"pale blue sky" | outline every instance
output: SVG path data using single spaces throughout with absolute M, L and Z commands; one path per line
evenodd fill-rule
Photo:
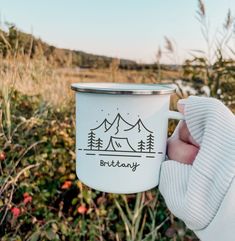
M 0 0 L 0 10 L 2 22 L 6 20 L 15 23 L 22 31 L 31 32 L 38 37 L 49 43 L 59 47 L 81 50 L 92 53 L 125 58 L 148 62 L 154 61 L 155 55 L 159 45 L 164 45 L 164 35 L 174 39 L 178 46 L 179 55 L 182 60 L 186 55 L 189 49 L 204 49 L 204 42 L 200 30 L 200 26 L 195 17 L 197 8 L 197 0 L 66 0 L 21 0 Z M 223 23 L 229 7 L 235 15 L 235 4 L 234 0 L 208 0 L 205 1 L 209 18 L 214 29 Z M 169 61 L 165 58 L 164 62 Z

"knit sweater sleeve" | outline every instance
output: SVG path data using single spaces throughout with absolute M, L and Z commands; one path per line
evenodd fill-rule
M 199 97 L 189 97 L 185 102 L 185 119 L 190 132 L 194 139 L 199 144 L 200 149 L 196 158 L 192 166 L 179 163 L 172 160 L 163 162 L 161 169 L 160 182 L 159 188 L 170 210 L 178 217 L 183 220 L 190 229 L 195 230 L 200 230 L 208 226 L 217 213 L 222 202 L 229 188 L 235 174 L 235 118 L 231 111 L 227 108 L 219 101 L 213 98 Z

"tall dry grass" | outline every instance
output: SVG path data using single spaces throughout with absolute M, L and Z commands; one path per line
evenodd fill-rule
M 72 67 L 72 66 L 64 68 L 58 68 L 54 66 L 52 61 L 47 60 L 43 55 L 38 54 L 38 56 L 32 59 L 26 55 L 21 55 L 9 56 L 6 58 L 0 58 L 0 89 L 3 95 L 4 96 L 8 94 L 14 89 L 24 94 L 32 96 L 37 95 L 41 97 L 43 101 L 54 107 L 68 107 L 74 99 L 74 93 L 70 90 L 70 85 L 75 82 L 113 82 L 146 83 L 154 83 L 159 82 L 156 73 L 149 71 L 138 71 L 132 70 L 128 71 L 119 69 L 117 60 L 113 61 L 109 69 L 81 69 Z M 178 75 L 177 71 L 171 71 L 161 70 L 161 82 L 167 82 L 171 79 L 177 79 Z
M 24 94 L 31 95 L 37 95 L 41 96 L 44 101 L 56 107 L 62 106 L 66 106 L 70 102 L 72 98 L 72 94 L 70 90 L 70 83 L 62 74 L 57 72 L 55 68 L 43 56 L 37 57 L 39 58 L 30 59 L 26 56 L 11 56 L 0 60 L 0 87 L 2 91 L 3 96 L 6 96 L 13 89 L 14 89 Z

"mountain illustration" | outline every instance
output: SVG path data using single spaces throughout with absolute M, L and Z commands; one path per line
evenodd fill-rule
M 136 152 L 135 151 L 131 146 L 128 140 L 128 138 L 119 138 L 111 136 L 110 139 L 109 143 L 106 149 L 104 150 L 111 151 L 127 151 L 134 152 L 132 151 Z
M 143 123 L 141 119 L 138 119 L 138 120 L 135 125 L 128 129 L 125 129 L 125 131 L 128 131 L 135 130 L 139 132 L 144 131 L 144 130 L 150 133 L 152 133 L 152 131 L 148 130 Z
M 109 122 L 108 121 L 105 117 L 104 121 L 97 127 L 90 130 L 94 130 L 92 131 L 99 129 L 100 129 L 100 130 L 105 132 L 105 130 L 106 132 L 109 127 L 110 127 L 111 123 Z
M 126 129 L 133 127 L 133 125 L 132 125 L 126 121 L 125 120 L 122 116 L 118 113 L 114 120 L 111 124 L 109 128 L 105 131 L 108 132 L 109 132 L 115 135 L 117 135 L 120 131 L 124 131 Z
M 95 128 L 91 128 L 88 134 L 88 141 L 87 147 L 91 150 L 107 151 L 134 152 L 146 152 L 150 153 L 154 151 L 154 138 L 153 131 L 149 130 L 144 124 L 140 117 L 134 125 L 128 122 L 122 117 L 120 113 L 118 113 L 112 122 L 108 121 L 106 118 Z

